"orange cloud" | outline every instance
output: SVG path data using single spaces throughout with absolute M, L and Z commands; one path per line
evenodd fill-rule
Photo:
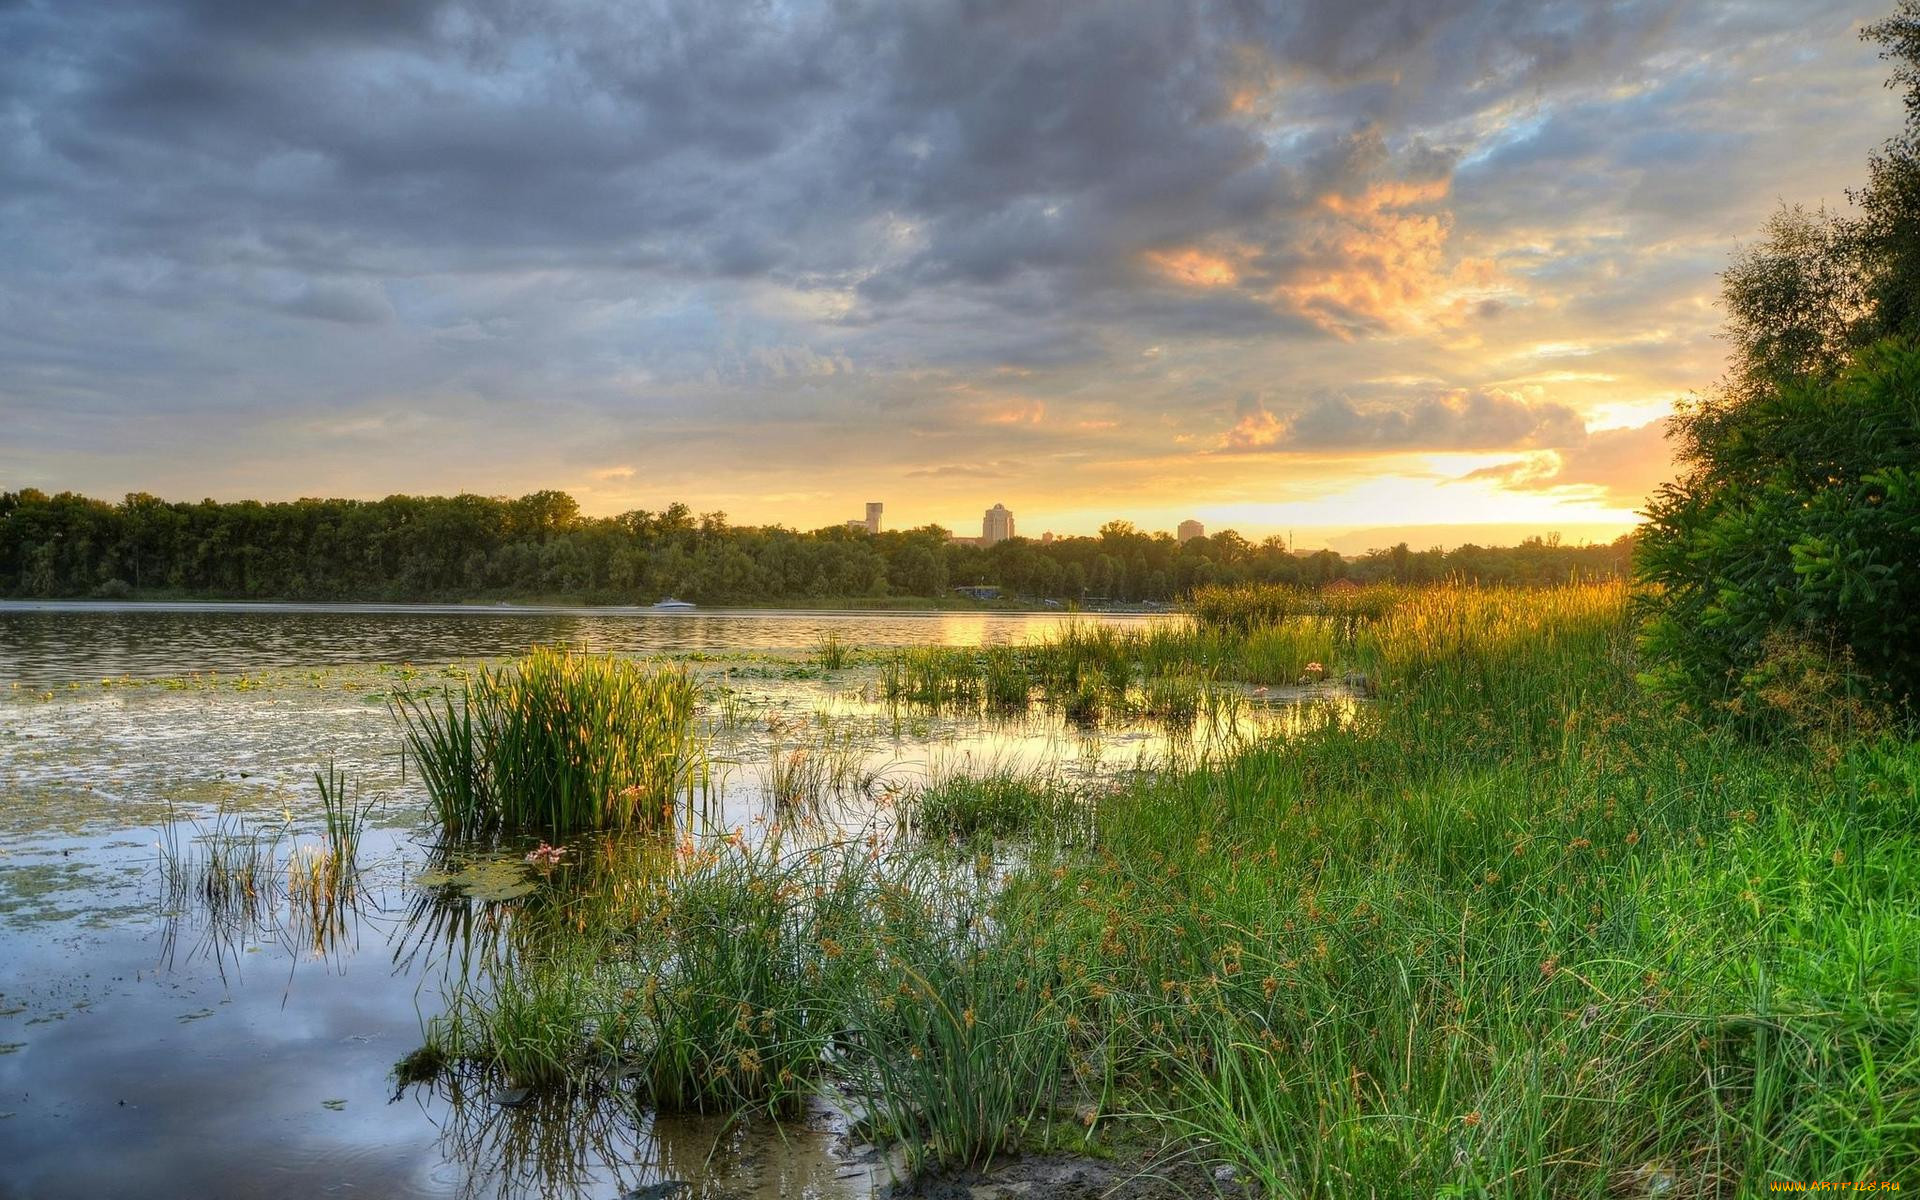
M 1660 483 L 1673 477 L 1675 469 L 1670 445 L 1665 438 L 1665 421 L 1655 421 L 1641 426 L 1595 431 L 1578 445 L 1534 453 L 1515 460 L 1475 470 L 1460 478 L 1464 481 L 1488 481 L 1506 490 L 1584 493 L 1611 504 L 1638 508 Z
M 1498 277 L 1491 261 L 1468 257 L 1450 262 L 1448 244 L 1453 219 L 1447 210 L 1424 211 L 1447 197 L 1448 180 L 1379 182 L 1354 195 L 1331 194 L 1320 198 L 1321 219 L 1304 244 L 1304 260 L 1274 291 L 1274 300 L 1344 339 L 1366 329 L 1398 329 L 1457 324 L 1480 310 L 1464 292 L 1490 287 Z
M 1237 450 L 1252 450 L 1270 447 L 1277 443 L 1286 433 L 1286 425 L 1262 406 L 1244 412 L 1228 431 L 1226 437 L 1226 448 Z
M 1006 425 L 1017 424 L 1040 424 L 1045 416 L 1045 404 L 1036 400 L 1013 401 L 1002 407 L 986 413 L 984 419 L 990 423 Z
M 1399 209 L 1436 202 L 1445 198 L 1449 191 L 1450 180 L 1441 178 L 1423 182 L 1385 181 L 1372 184 L 1357 196 L 1345 196 L 1333 192 L 1319 198 L 1321 205 L 1333 212 L 1343 214 L 1370 214 L 1389 209 Z
M 1170 281 L 1184 286 L 1207 288 L 1230 286 L 1239 281 L 1240 273 L 1234 262 L 1224 256 L 1193 248 L 1147 251 L 1144 257 L 1149 266 Z

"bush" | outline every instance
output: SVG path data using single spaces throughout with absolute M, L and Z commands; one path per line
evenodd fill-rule
M 1643 649 L 1651 663 L 1646 681 L 1672 699 L 1744 715 L 1777 709 L 1779 672 L 1762 666 L 1789 641 L 1824 648 L 1871 701 L 1908 704 L 1920 682 L 1920 481 L 1920 348 L 1889 341 L 1869 349 L 1834 382 L 1787 382 L 1717 416 L 1712 438 L 1693 446 L 1691 473 L 1657 493 L 1638 549 L 1636 570 L 1643 587 Z

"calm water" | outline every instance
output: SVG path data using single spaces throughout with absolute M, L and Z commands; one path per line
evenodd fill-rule
M 517 654 L 538 643 L 626 654 L 810 651 L 828 633 L 864 647 L 999 645 L 1039 638 L 1072 621 L 1133 625 L 1175 618 L 1126 614 L 1062 614 L 720 610 L 662 613 L 641 609 L 592 609 L 435 606 L 183 604 L 130 605 L 86 602 L 0 602 L 0 686 L 13 681 L 32 688 L 126 674 L 138 678 L 377 663 L 429 663 Z
M 835 761 L 846 781 L 820 819 L 823 836 L 891 826 L 876 796 L 939 772 L 1025 768 L 1088 776 L 1218 751 L 1333 707 L 1249 703 L 1225 728 L 1175 730 L 1122 722 L 1082 731 L 1039 709 L 1009 720 L 902 713 L 874 700 L 871 668 L 824 677 L 794 667 L 827 631 L 856 646 L 1009 642 L 1044 636 L 1063 618 L 1014 614 L 629 613 L 477 610 L 135 608 L 91 606 L 0 608 L 0 1197 L 611 1196 L 668 1178 L 693 1180 L 695 1196 L 868 1196 L 881 1168 L 851 1150 L 833 1113 L 779 1133 L 709 1121 L 657 1120 L 622 1105 L 506 1107 L 444 1086 L 396 1095 L 388 1073 L 469 965 L 461 935 L 542 900 L 515 848 L 492 867 L 514 885 L 497 893 L 416 883 L 436 863 L 421 828 L 421 793 L 403 771 L 389 700 L 397 690 L 452 682 L 449 663 L 558 642 L 631 653 L 693 653 L 715 765 L 703 818 L 715 829 L 765 830 L 769 759 L 801 746 Z M 282 863 L 318 839 L 314 771 L 333 761 L 376 805 L 358 900 L 319 923 L 273 888 L 257 905 L 215 905 L 160 868 L 163 845 L 190 863 L 224 831 L 247 830 Z

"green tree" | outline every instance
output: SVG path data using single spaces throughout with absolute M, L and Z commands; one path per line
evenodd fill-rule
M 1907 705 L 1920 681 L 1920 597 L 1913 565 L 1920 557 L 1920 505 L 1913 478 L 1920 461 L 1920 175 L 1920 0 L 1902 0 L 1891 17 L 1864 30 L 1893 65 L 1889 85 L 1904 91 L 1906 125 L 1868 162 L 1869 184 L 1855 193 L 1859 218 L 1789 207 L 1772 218 L 1759 245 L 1738 255 L 1722 280 L 1732 354 L 1726 379 L 1672 423 L 1684 474 L 1657 494 L 1637 550 L 1649 682 L 1672 698 L 1754 717 L 1808 708 L 1794 694 L 1830 687 Z
M 1777 658 L 1784 646 L 1797 655 L 1811 649 L 1834 667 L 1857 672 L 1856 684 L 1878 699 L 1906 704 L 1920 686 L 1920 508 L 1920 350 L 1891 341 L 1869 350 L 1835 382 L 1796 380 L 1750 401 L 1724 436 L 1705 446 L 1688 479 L 1660 489 L 1639 544 L 1639 576 L 1650 588 L 1644 639 L 1651 683 L 1674 698 L 1749 715 L 1779 707 Z

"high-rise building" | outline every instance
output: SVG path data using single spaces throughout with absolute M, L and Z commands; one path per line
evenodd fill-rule
M 868 532 L 872 534 L 878 534 L 881 530 L 883 506 L 882 502 L 867 502 L 865 524 Z
M 1199 520 L 1189 519 L 1180 523 L 1177 529 L 1177 540 L 1182 544 L 1205 537 L 1205 530 L 1203 525 Z
M 1002 504 L 997 504 L 984 512 L 983 520 L 982 545 L 989 546 L 1007 540 L 1015 536 L 1014 515 Z

